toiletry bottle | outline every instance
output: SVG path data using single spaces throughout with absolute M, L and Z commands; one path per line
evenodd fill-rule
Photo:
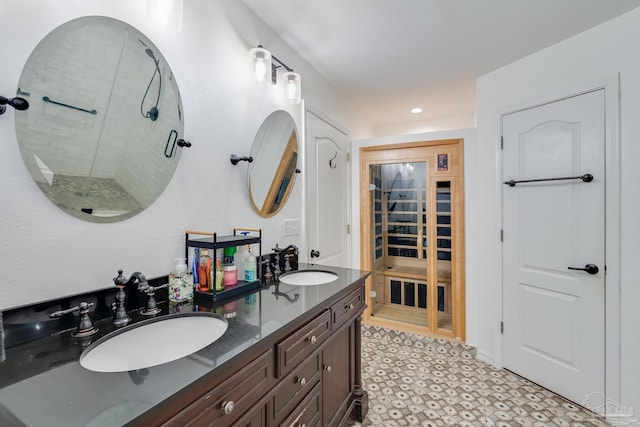
M 199 289 L 199 273 L 198 254 L 197 249 L 194 249 L 194 255 L 192 261 L 192 268 L 194 287 L 198 289 Z
M 237 247 L 233 246 L 232 247 L 228 247 L 224 248 L 223 252 L 224 254 L 224 259 L 223 264 L 226 265 L 234 265 L 234 256 L 237 250 Z
M 224 265 L 224 272 L 223 283 L 225 288 L 237 285 L 238 281 L 237 268 L 235 265 Z
M 247 282 L 252 282 L 257 280 L 257 261 L 255 256 L 251 252 L 249 247 L 248 253 L 245 259 L 245 273 L 244 280 Z
M 207 277 L 207 290 L 212 292 L 214 284 L 212 280 L 213 274 L 212 276 L 212 272 L 213 266 L 212 261 L 208 253 L 208 251 L 206 251 L 206 260 L 205 273 Z
M 215 288 L 216 292 L 219 292 L 224 290 L 223 279 L 224 275 L 224 271 L 221 265 L 220 259 L 216 259 L 216 273 Z
M 211 290 L 210 277 L 211 261 L 209 257 L 207 249 L 202 249 L 200 255 L 200 259 L 198 271 L 199 285 L 198 290 L 202 292 L 208 292 Z
M 248 245 L 242 245 L 238 250 L 234 258 L 237 268 L 238 280 L 245 280 L 245 265 L 248 255 L 249 257 Z

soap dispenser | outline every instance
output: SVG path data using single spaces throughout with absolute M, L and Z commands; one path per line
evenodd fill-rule
M 186 258 L 176 258 L 177 264 L 176 262 L 175 271 L 170 273 L 169 278 L 169 299 L 171 303 L 179 303 L 193 300 L 193 275 L 187 272 Z

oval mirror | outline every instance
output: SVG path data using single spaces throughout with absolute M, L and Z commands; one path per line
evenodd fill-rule
M 56 28 L 39 43 L 29 57 L 21 74 L 17 95 L 30 101 L 30 109 L 16 114 L 16 131 L 22 157 L 29 172 L 39 187 L 57 206 L 76 217 L 93 222 L 114 222 L 132 217 L 153 203 L 165 189 L 173 175 L 181 152 L 178 142 L 183 133 L 182 105 L 177 84 L 168 63 L 154 44 L 138 30 L 123 22 L 107 17 L 92 16 L 75 19 Z
M 297 169 L 298 147 L 296 126 L 292 116 L 286 111 L 278 110 L 268 116 L 261 125 L 254 139 L 251 151 L 253 162 L 249 164 L 248 173 L 249 196 L 254 210 L 263 217 L 269 217 L 274 215 L 284 206 L 293 186 Z

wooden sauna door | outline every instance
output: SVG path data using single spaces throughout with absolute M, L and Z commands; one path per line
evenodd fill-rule
M 463 140 L 456 139 L 407 144 L 360 148 L 361 267 L 372 272 L 367 291 L 369 297 L 365 319 L 367 323 L 430 335 L 465 340 L 464 322 L 463 179 Z

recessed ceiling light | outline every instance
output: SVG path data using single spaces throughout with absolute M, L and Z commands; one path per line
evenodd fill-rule
M 415 107 L 410 110 L 411 113 L 416 114 L 420 113 L 424 110 L 423 109 L 419 107 Z

